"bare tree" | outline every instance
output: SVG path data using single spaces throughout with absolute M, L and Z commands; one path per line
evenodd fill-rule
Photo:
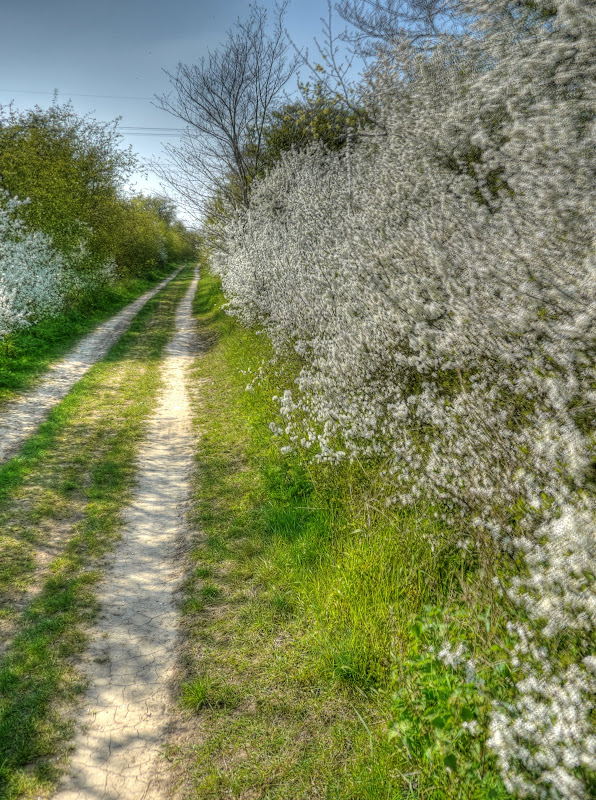
M 264 147 L 263 134 L 268 117 L 281 98 L 282 90 L 295 70 L 296 60 L 288 57 L 289 44 L 284 33 L 283 21 L 289 0 L 284 0 L 275 6 L 273 25 L 269 28 L 266 9 L 257 4 L 251 5 L 246 20 L 239 19 L 228 32 L 226 41 L 197 64 L 179 63 L 175 74 L 167 72 L 172 86 L 171 93 L 157 97 L 157 105 L 184 122 L 187 126 L 178 145 L 164 145 L 171 161 L 154 165 L 161 177 L 196 215 L 215 196 L 223 197 L 234 204 L 248 205 L 250 182 L 259 169 Z

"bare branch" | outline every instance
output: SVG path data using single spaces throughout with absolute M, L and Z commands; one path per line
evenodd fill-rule
M 313 76 L 317 85 L 326 93 L 333 102 L 338 102 L 358 116 L 365 114 L 366 122 L 377 129 L 377 133 L 383 133 L 382 127 L 378 124 L 373 115 L 368 115 L 368 109 L 364 110 L 361 101 L 361 87 L 354 76 L 354 62 L 357 57 L 363 58 L 355 49 L 347 50 L 344 44 L 349 37 L 346 30 L 339 35 L 335 33 L 333 23 L 333 8 L 331 0 L 327 0 L 328 10 L 327 18 L 321 17 L 323 38 L 320 42 L 315 36 L 314 41 L 321 60 L 315 63 L 310 59 L 308 49 L 300 50 L 286 30 L 286 34 L 296 54 L 297 59 Z
M 264 126 L 271 112 L 279 102 L 284 87 L 296 68 L 296 58 L 288 58 L 289 45 L 285 37 L 283 21 L 289 0 L 283 0 L 275 6 L 273 25 L 269 28 L 266 9 L 257 4 L 251 5 L 247 19 L 239 19 L 228 32 L 226 42 L 195 64 L 179 63 L 175 73 L 166 72 L 173 87 L 169 94 L 156 97 L 156 105 L 186 123 L 187 127 L 178 145 L 166 145 L 170 163 L 153 165 L 160 177 L 190 205 L 202 210 L 214 193 L 221 194 L 234 205 L 248 205 L 250 180 L 257 173 L 262 155 Z

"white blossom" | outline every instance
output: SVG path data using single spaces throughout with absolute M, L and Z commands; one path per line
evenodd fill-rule
M 52 238 L 39 231 L 29 231 L 18 218 L 18 210 L 25 202 L 0 191 L 0 338 L 34 323 L 44 317 L 56 315 L 68 299 L 112 282 L 117 274 L 116 264 L 110 261 L 86 273 L 77 269 L 77 264 L 86 255 L 82 244 L 80 251 L 69 253 L 67 258 L 53 247 Z
M 14 198 L 0 196 L 0 338 L 15 330 L 29 325 L 40 317 L 54 313 L 60 308 L 62 299 L 61 285 L 65 271 L 63 257 L 52 248 L 50 238 L 39 232 L 25 232 L 15 213 L 22 203 Z
M 445 665 L 455 669 L 458 667 L 462 660 L 465 652 L 465 646 L 460 642 L 454 650 L 452 648 L 449 642 L 445 642 L 436 657 Z
M 473 33 L 424 53 L 400 42 L 382 56 L 369 72 L 366 98 L 386 135 L 364 136 L 346 153 L 327 153 L 320 147 L 286 153 L 278 166 L 254 186 L 249 209 L 237 212 L 223 232 L 214 260 L 230 302 L 228 311 L 267 332 L 279 356 L 295 350 L 304 363 L 295 385 L 278 401 L 290 447 L 305 447 L 319 461 L 372 457 L 384 460 L 389 505 L 428 499 L 468 526 L 461 541 L 487 536 L 505 551 L 523 558 L 523 570 L 503 589 L 519 610 L 512 664 L 522 673 L 515 705 L 494 710 L 491 739 L 508 790 L 521 796 L 581 800 L 588 796 L 583 774 L 594 767 L 595 740 L 589 721 L 594 688 L 593 647 L 596 618 L 596 560 L 594 499 L 588 476 L 594 453 L 594 355 L 596 339 L 596 14 L 590 0 L 537 0 L 532 7 L 556 13 L 529 27 L 523 13 L 531 6 L 510 0 L 470 0 L 465 4 L 476 22 Z

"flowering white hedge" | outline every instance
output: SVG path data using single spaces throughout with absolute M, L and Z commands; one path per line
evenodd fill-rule
M 387 135 L 364 138 L 347 153 L 293 152 L 253 190 L 250 208 L 230 221 L 215 259 L 232 311 L 247 323 L 263 326 L 281 354 L 292 347 L 306 363 L 296 383 L 280 400 L 289 441 L 326 460 L 368 456 L 385 458 L 393 501 L 405 503 L 429 496 L 465 521 L 471 542 L 491 536 L 503 549 L 525 556 L 525 569 L 507 591 L 520 610 L 514 662 L 523 675 L 515 708 L 495 709 L 490 741 L 499 758 L 507 789 L 527 797 L 587 799 L 587 773 L 596 769 L 596 737 L 589 724 L 596 684 L 594 637 L 596 626 L 596 555 L 594 501 L 588 475 L 594 452 L 596 297 L 595 199 L 596 17 L 590 0 L 536 1 L 536 9 L 556 8 L 556 17 L 531 25 L 522 13 L 530 5 L 512 0 L 471 0 L 466 4 L 477 19 L 473 34 L 423 55 L 401 44 L 376 64 L 369 78 L 369 102 Z
M 0 338 L 29 325 L 46 316 L 52 316 L 61 310 L 68 299 L 93 290 L 113 280 L 116 273 L 116 265 L 111 261 L 87 274 L 75 268 L 85 254 L 72 253 L 68 261 L 53 247 L 51 238 L 39 231 L 28 231 L 18 217 L 18 209 L 24 201 L 4 195 L 0 199 Z
M 55 314 L 62 306 L 65 265 L 62 256 L 53 249 L 50 238 L 42 233 L 26 231 L 16 215 L 17 209 L 23 203 L 15 198 L 4 197 L 0 207 L 0 338 L 35 321 L 42 316 Z

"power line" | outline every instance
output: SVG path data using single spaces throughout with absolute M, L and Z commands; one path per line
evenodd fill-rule
M 121 131 L 133 132 L 134 131 L 149 131 L 158 133 L 161 132 L 182 132 L 186 129 L 182 128 L 163 126 L 122 126 L 118 129 Z
M 116 132 L 129 136 L 178 136 L 184 132 L 186 128 L 182 128 L 163 126 L 119 126 Z
M 185 130 L 181 128 L 157 127 L 140 126 L 122 126 L 117 130 L 122 134 L 126 136 L 146 136 L 169 137 L 179 137 Z
M 147 136 L 170 137 L 178 137 L 181 135 L 177 133 L 157 133 L 135 132 L 123 132 L 127 136 Z
M 0 91 L 9 93 L 55 95 L 53 94 L 66 95 L 70 97 L 83 97 L 109 99 L 145 100 L 152 100 L 155 99 L 151 97 L 129 96 L 101 95 L 95 94 L 74 93 L 57 90 L 57 92 L 38 91 L 30 90 L 0 89 Z
M 160 136 L 180 136 L 186 129 L 168 128 L 163 128 L 139 127 L 134 129 L 130 129 L 126 126 L 118 128 L 117 127 L 115 132 L 122 135 L 132 136 L 135 135 Z M 37 126 L 30 124 L 17 126 L 21 129 L 35 130 Z M 53 132 L 59 132 L 60 128 L 54 128 Z M 0 129 L 2 126 L 0 120 Z

